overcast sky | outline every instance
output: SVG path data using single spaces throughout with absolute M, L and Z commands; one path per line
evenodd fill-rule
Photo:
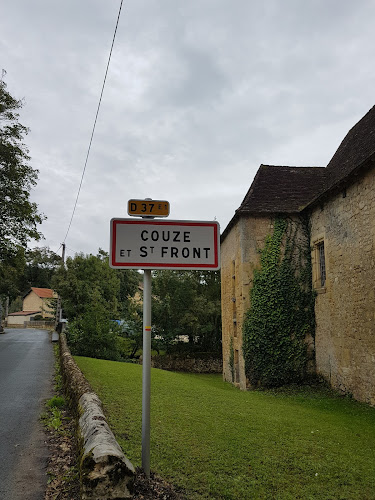
M 171 219 L 218 220 L 223 231 L 244 197 L 260 164 L 303 166 L 326 166 L 348 130 L 374 105 L 375 73 L 374 57 L 375 39 L 375 0 L 369 0 L 151 0 L 124 0 L 119 26 L 93 143 L 74 219 L 66 241 L 68 256 L 77 252 L 96 253 L 99 247 L 109 250 L 109 222 L 112 217 L 127 217 L 127 201 L 132 198 L 166 199 L 171 203 Z M 26 99 L 20 121 L 31 129 L 26 141 L 29 148 L 33 167 L 39 169 L 39 182 L 31 197 L 49 219 L 40 227 L 46 239 L 41 243 L 56 251 L 65 237 L 81 178 L 121 0 L 3 0 L 0 9 L 0 67 L 7 71 L 5 80 L 12 96 Z

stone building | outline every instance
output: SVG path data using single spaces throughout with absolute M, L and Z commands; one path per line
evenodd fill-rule
M 254 269 L 260 266 L 259 250 L 263 248 L 266 236 L 272 232 L 273 222 L 278 214 L 285 215 L 292 220 L 302 216 L 309 221 L 312 265 L 312 283 L 316 292 L 315 309 L 316 326 L 312 349 L 314 353 L 316 372 L 329 381 L 333 387 L 351 394 L 358 399 L 375 405 L 375 106 L 349 131 L 327 167 L 294 167 L 261 165 L 247 194 L 222 235 L 221 251 L 222 273 L 223 361 L 224 378 L 245 390 L 249 382 L 246 378 L 242 348 L 242 328 L 244 315 L 250 306 L 249 294 L 252 284 Z
M 26 322 L 32 320 L 36 316 L 42 316 L 42 319 L 49 320 L 55 317 L 53 302 L 57 300 L 57 294 L 52 289 L 44 288 L 31 287 L 29 291 L 23 296 L 23 304 L 22 311 L 8 314 L 7 321 L 7 325 L 23 325 L 26 320 Z
M 58 295 L 52 289 L 44 288 L 31 287 L 29 291 L 24 295 L 23 300 L 23 311 L 38 311 L 40 315 L 44 318 L 54 318 L 55 314 L 53 306 L 53 301 L 56 301 Z

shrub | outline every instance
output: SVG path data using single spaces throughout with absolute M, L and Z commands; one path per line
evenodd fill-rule
M 63 408 L 65 404 L 65 399 L 61 396 L 54 396 L 49 400 L 47 402 L 47 406 L 50 408 Z

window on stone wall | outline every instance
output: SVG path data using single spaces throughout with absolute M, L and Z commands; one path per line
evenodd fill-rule
M 319 269 L 318 268 L 319 276 L 319 283 L 321 287 L 325 287 L 326 277 L 326 271 L 325 256 L 324 241 L 322 241 L 317 244 L 317 253 Z
M 323 293 L 326 291 L 327 281 L 327 275 L 326 260 L 325 256 L 327 249 L 326 242 L 323 235 L 314 241 L 313 246 L 312 258 L 313 274 L 313 285 L 318 293 Z

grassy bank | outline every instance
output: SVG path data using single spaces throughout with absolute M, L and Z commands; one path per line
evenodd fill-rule
M 293 391 L 263 392 L 242 392 L 223 382 L 220 375 L 194 375 L 169 372 L 153 369 L 152 373 L 151 468 L 174 484 L 188 490 L 188 498 L 233 499 L 375 499 L 375 409 L 348 399 L 336 396 L 329 391 L 305 388 Z M 136 467 L 141 461 L 141 366 L 136 365 L 76 357 L 76 361 L 102 400 L 111 426 L 126 454 Z

